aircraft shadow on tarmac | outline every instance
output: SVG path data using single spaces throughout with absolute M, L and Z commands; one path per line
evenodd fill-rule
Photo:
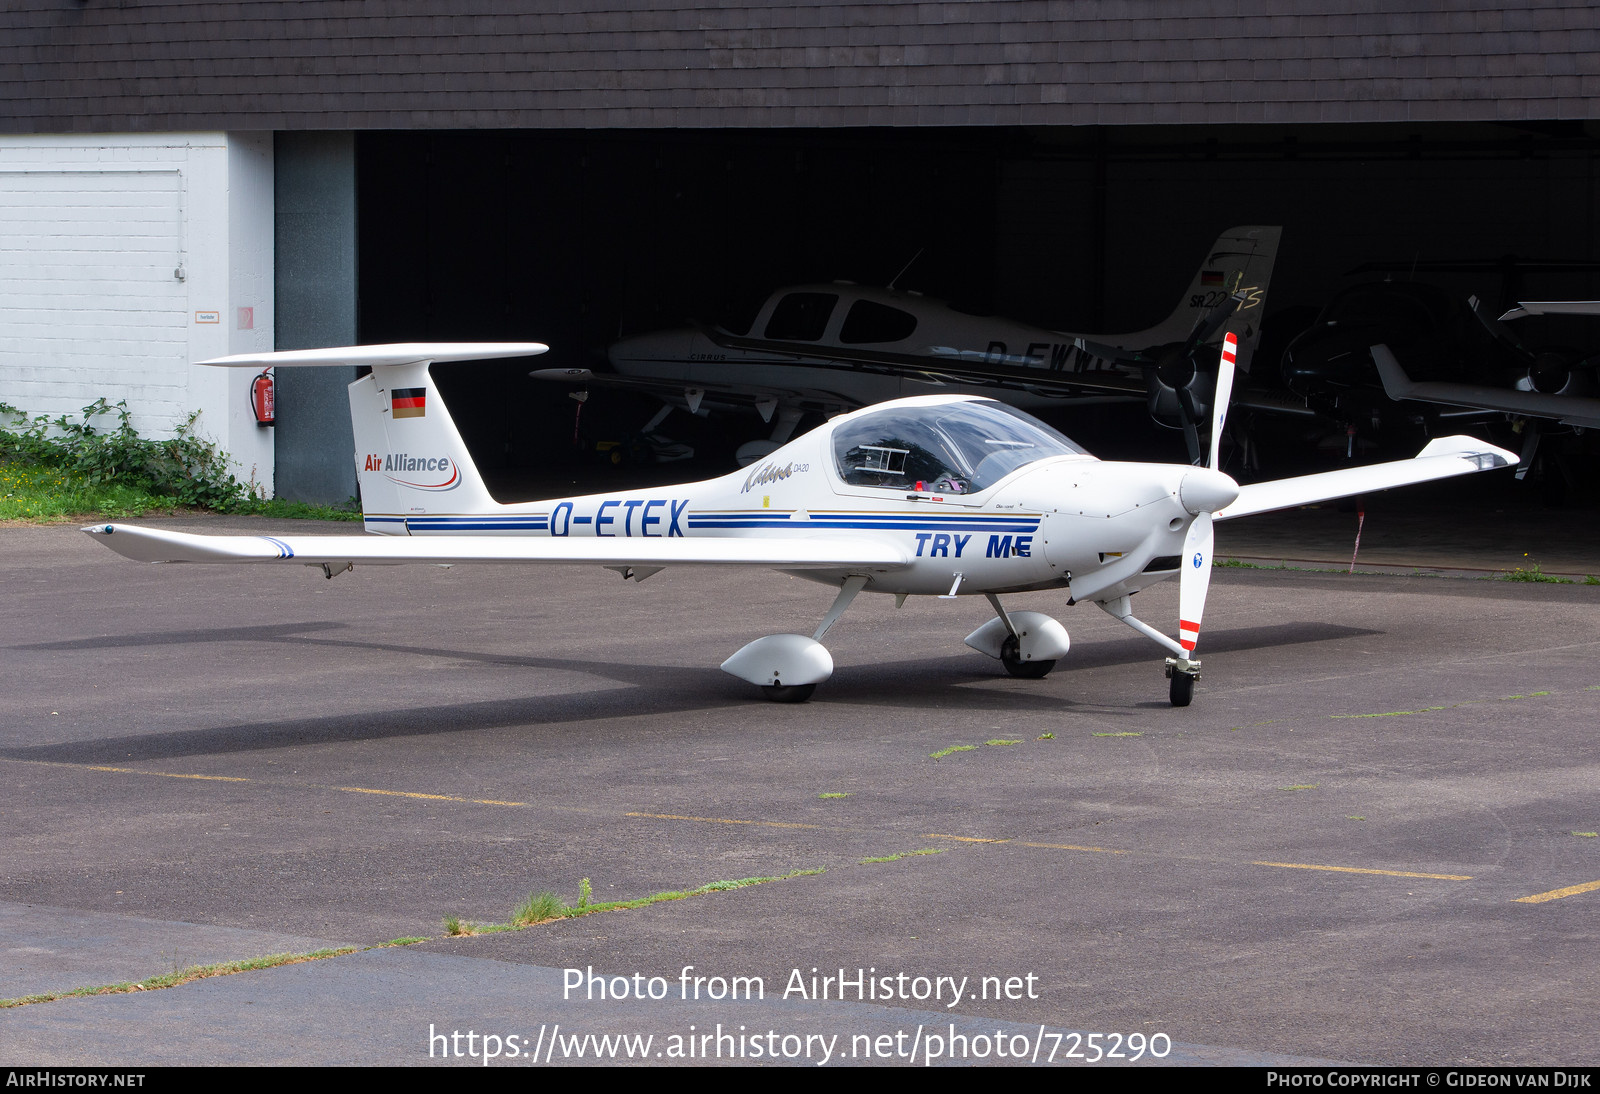
M 294 642 L 584 674 L 616 681 L 616 687 L 460 703 L 326 715 L 4 749 L 0 755 L 11 759 L 79 763 L 142 762 L 200 755 L 220 755 L 294 747 L 579 722 L 650 718 L 748 704 L 767 705 L 746 685 L 712 667 L 596 663 L 588 659 L 540 657 L 443 649 L 325 637 L 307 639 L 306 632 L 336 630 L 344 624 L 318 622 L 94 638 L 11 647 L 34 650 L 87 650 L 124 646 L 219 641 Z M 999 709 L 1052 714 L 1092 706 L 1101 713 L 1109 709 L 1093 695 L 1081 700 L 1051 691 L 969 686 L 1010 681 L 977 655 L 963 653 L 944 658 L 848 666 L 813 702 L 834 701 L 947 711 Z M 1374 635 L 1379 631 L 1318 622 L 1299 622 L 1208 632 L 1207 655 Z M 1132 640 L 1096 643 L 1070 657 L 1057 679 L 1075 670 L 1152 661 L 1148 643 Z

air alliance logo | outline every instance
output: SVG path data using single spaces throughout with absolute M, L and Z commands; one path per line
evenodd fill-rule
M 460 468 L 447 457 L 418 457 L 405 453 L 385 455 L 370 454 L 365 457 L 363 472 L 378 472 L 397 484 L 416 489 L 435 491 L 453 490 L 461 484 Z

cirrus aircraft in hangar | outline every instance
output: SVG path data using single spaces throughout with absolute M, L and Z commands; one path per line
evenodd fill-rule
M 1211 572 L 1215 522 L 1360 493 L 1507 466 L 1513 454 L 1469 437 L 1435 438 L 1415 458 L 1242 486 L 1217 469 L 1218 446 L 1233 376 L 1235 342 L 1230 335 L 1219 357 L 1208 466 L 1100 461 L 1054 429 L 1012 406 L 977 395 L 923 395 L 886 402 L 834 417 L 747 468 L 701 482 L 510 504 L 493 500 L 429 374 L 430 363 L 521 356 L 545 352 L 542 344 L 407 344 L 228 356 L 205 364 L 252 368 L 364 364 L 372 372 L 348 386 L 366 535 L 196 535 L 114 523 L 84 530 L 128 558 L 151 563 L 236 563 L 308 566 L 330 578 L 359 564 L 596 564 L 637 582 L 674 565 L 760 566 L 804 577 L 835 591 L 812 634 L 768 634 L 733 653 L 721 667 L 780 701 L 804 701 L 835 667 L 822 639 L 858 594 L 985 598 L 993 616 L 964 639 L 1015 677 L 1044 677 L 1069 650 L 1067 630 L 1044 612 L 1006 609 L 1001 597 L 1029 591 L 1055 591 L 1069 604 L 1089 601 L 1165 649 L 1171 703 L 1188 706 L 1201 666 L 1195 656 Z M 1140 589 L 1175 576 L 1180 582 L 1177 638 L 1133 615 L 1130 600 Z
M 639 432 L 649 438 L 674 406 L 699 414 L 715 409 L 754 408 L 774 427 L 769 438 L 746 443 L 737 454 L 742 466 L 758 460 L 788 441 L 805 413 L 836 414 L 887 400 L 921 394 L 982 394 L 1033 411 L 1083 397 L 1143 398 L 1156 420 L 1183 428 L 1192 460 L 1199 461 L 1199 436 L 1214 383 L 1214 363 L 1224 333 L 1234 333 L 1245 370 L 1255 344 L 1282 229 L 1271 225 L 1230 228 L 1215 239 L 1168 318 L 1148 329 L 1115 335 L 1075 335 L 973 312 L 906 290 L 836 282 L 779 289 L 746 321 L 651 332 L 621 339 L 607 350 L 613 373 L 577 368 L 539 369 L 532 376 L 575 386 L 620 388 L 656 395 L 663 409 Z M 659 459 L 693 454 L 682 445 L 662 444 Z

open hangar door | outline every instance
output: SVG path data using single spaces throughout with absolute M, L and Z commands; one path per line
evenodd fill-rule
M 560 387 L 527 379 L 528 367 L 597 366 L 616 337 L 744 312 L 781 286 L 838 279 L 883 284 L 903 271 L 902 287 L 1053 329 L 1104 332 L 1148 327 L 1169 313 L 1217 233 L 1236 224 L 1278 224 L 1285 229 L 1266 309 L 1268 336 L 1253 366 L 1259 378 L 1275 374 L 1283 343 L 1366 262 L 1502 258 L 1590 260 L 1597 258 L 1597 142 L 1581 124 L 1532 128 L 1483 125 L 1072 129 L 532 131 L 367 133 L 358 136 L 359 328 L 363 343 L 430 339 L 539 340 L 553 347 L 539 362 L 441 366 L 440 385 L 494 488 L 508 498 L 573 481 L 575 404 Z M 1180 439 L 1130 407 L 1126 413 L 1063 416 L 1055 423 L 1111 457 L 1184 458 Z M 695 463 L 628 472 L 667 479 L 721 472 L 735 444 L 763 432 L 756 418 L 694 421 L 676 411 L 662 428 L 700 449 Z M 1456 272 L 1426 275 L 1463 297 L 1473 292 L 1496 304 L 1507 292 L 1561 299 L 1600 298 L 1600 276 L 1528 274 L 1513 285 L 1499 275 Z M 649 399 L 596 390 L 581 413 L 584 438 L 619 437 L 638 428 L 656 407 Z

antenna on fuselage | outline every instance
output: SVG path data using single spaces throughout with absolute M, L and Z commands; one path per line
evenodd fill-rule
M 925 247 L 918 250 L 911 260 L 906 263 L 889 283 L 886 287 L 892 291 L 897 289 L 897 283 L 911 268 L 920 257 L 926 252 L 927 248 Z

